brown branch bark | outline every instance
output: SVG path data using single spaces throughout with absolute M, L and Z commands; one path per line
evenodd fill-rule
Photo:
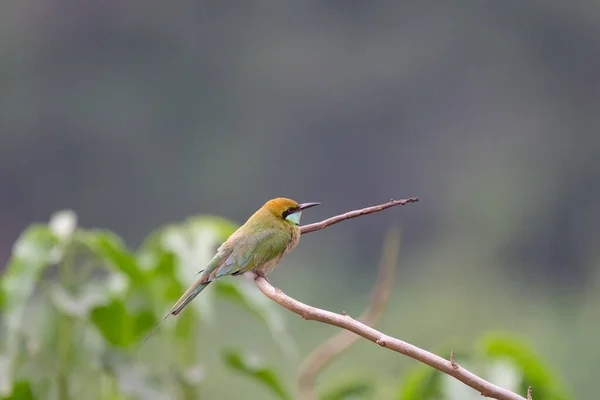
M 275 288 L 262 277 L 256 276 L 255 281 L 260 290 L 268 297 L 287 309 L 301 316 L 305 319 L 317 321 L 342 328 L 354 333 L 381 346 L 405 355 L 430 366 L 455 378 L 478 391 L 484 396 L 500 400 L 525 400 L 525 398 L 508 390 L 495 385 L 489 382 L 456 364 L 452 365 L 450 361 L 420 348 L 378 331 L 346 315 L 338 314 L 310 306 L 300 302 L 288 296 L 280 290 Z
M 345 220 L 354 218 L 368 214 L 381 211 L 391 207 L 417 202 L 419 201 L 419 197 L 412 197 L 412 198 L 397 200 L 392 199 L 387 203 L 375 206 L 367 207 L 362 209 L 350 211 L 327 219 L 316 223 L 305 225 L 300 227 L 302 235 L 308 233 L 323 229 L 329 226 Z
M 365 312 L 360 316 L 358 320 L 368 326 L 374 326 L 386 308 L 392 289 L 395 278 L 400 241 L 399 231 L 395 229 L 390 229 L 385 238 L 379 269 L 377 282 L 373 290 L 369 304 Z M 336 357 L 357 341 L 360 337 L 347 330 L 342 330 L 324 342 L 311 353 L 302 364 L 299 371 L 298 383 L 300 398 L 304 400 L 312 400 L 317 398 L 315 391 L 315 382 L 317 374 Z
M 453 377 L 479 392 L 484 396 L 500 400 L 526 400 L 526 398 L 491 383 L 463 368 L 459 365 L 413 345 L 387 335 L 356 320 L 347 315 L 338 314 L 307 305 L 288 296 L 280 290 L 275 288 L 264 277 L 254 276 L 255 281 L 258 287 L 265 295 L 285 308 L 301 316 L 305 319 L 317 321 L 348 330 L 383 347 L 397 352 L 417 360 Z M 341 221 L 376 212 L 398 205 L 402 205 L 419 201 L 418 197 L 401 200 L 393 200 L 384 204 L 348 212 L 319 222 L 301 227 L 301 233 L 308 233 L 325 228 Z

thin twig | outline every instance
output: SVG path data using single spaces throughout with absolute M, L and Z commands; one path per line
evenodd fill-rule
M 300 227 L 302 235 L 308 233 L 323 229 L 329 226 L 345 220 L 355 218 L 360 216 L 377 212 L 399 205 L 405 205 L 411 203 L 418 202 L 420 198 L 416 197 L 398 200 L 391 199 L 388 203 L 352 211 L 329 218 L 320 222 L 306 225 Z
M 501 400 L 526 400 L 525 398 L 508 390 L 495 385 L 481 378 L 457 364 L 453 366 L 450 361 L 413 345 L 382 333 L 346 315 L 342 315 L 313 307 L 300 302 L 286 295 L 281 290 L 274 288 L 264 277 L 254 276 L 255 281 L 260 290 L 268 297 L 285 308 L 301 316 L 307 320 L 314 320 L 345 329 L 356 334 L 381 346 L 405 355 L 430 366 L 464 383 L 468 386 L 480 392 L 483 396 Z M 393 200 L 385 204 L 353 211 L 330 218 L 321 222 L 301 227 L 301 233 L 307 233 L 322 229 L 338 222 L 379 211 L 397 205 L 402 205 L 418 201 L 417 197 L 403 200 Z
M 450 357 L 450 362 L 452 366 L 452 367 L 457 368 L 458 366 L 458 365 L 455 361 L 455 354 L 454 350 L 451 350 Z
M 382 333 L 352 318 L 304 304 L 288 296 L 280 290 L 274 287 L 262 277 L 255 276 L 255 281 L 260 290 L 268 297 L 282 306 L 308 320 L 318 321 L 345 329 L 354 333 L 381 346 L 405 355 L 430 366 L 455 378 L 478 391 L 484 396 L 500 400 L 525 400 L 525 398 L 508 390 L 495 385 L 481 378 L 460 366 L 452 366 L 450 361 L 413 345 Z
M 400 243 L 400 237 L 398 229 L 390 229 L 385 238 L 379 269 L 379 276 L 366 311 L 357 319 L 368 326 L 374 326 L 386 308 L 393 285 L 397 266 L 397 261 Z M 300 368 L 298 380 L 300 399 L 311 400 L 316 399 L 315 388 L 315 380 L 318 373 L 336 357 L 357 341 L 360 337 L 347 330 L 342 330 L 327 340 L 319 346 L 305 359 Z M 344 311 L 341 315 L 347 315 Z
M 533 387 L 529 386 L 527 392 L 527 400 L 532 400 L 532 388 Z

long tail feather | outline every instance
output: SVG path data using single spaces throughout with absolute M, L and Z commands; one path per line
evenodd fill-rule
M 155 332 L 169 316 L 170 315 L 170 311 L 163 319 L 163 320 L 158 323 L 150 332 L 150 333 L 145 336 L 144 341 L 145 343 Z
M 206 282 L 202 283 L 202 279 L 200 279 L 186 291 L 173 307 L 170 312 L 170 314 L 175 315 L 179 314 L 187 304 L 193 300 L 210 282 Z
M 177 315 L 211 282 L 202 282 L 203 279 L 200 279 L 192 285 L 182 296 L 175 304 L 162 320 L 157 326 L 153 328 L 151 332 L 145 337 L 144 342 L 150 338 L 154 333 L 170 315 Z

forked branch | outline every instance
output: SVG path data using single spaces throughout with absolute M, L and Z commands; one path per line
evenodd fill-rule
M 484 396 L 500 400 L 526 400 L 526 398 L 491 383 L 465 369 L 455 362 L 452 362 L 420 348 L 385 334 L 347 315 L 342 315 L 307 305 L 288 296 L 280 290 L 275 288 L 264 277 L 254 276 L 255 281 L 260 290 L 268 297 L 287 309 L 301 316 L 305 319 L 317 321 L 341 328 L 354 333 L 381 346 L 415 359 L 453 377 L 479 392 Z M 393 200 L 381 205 L 348 212 L 314 224 L 306 225 L 300 228 L 302 233 L 308 233 L 322 229 L 344 220 L 380 211 L 398 205 L 403 205 L 420 200 L 416 197 L 403 200 Z M 527 398 L 531 398 L 530 390 Z

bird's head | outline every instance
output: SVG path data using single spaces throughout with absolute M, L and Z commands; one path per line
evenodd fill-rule
M 320 203 L 316 202 L 304 203 L 300 204 L 292 199 L 282 198 L 276 198 L 268 201 L 262 208 L 267 210 L 275 217 L 283 220 L 294 225 L 299 225 L 301 216 L 303 210 L 312 207 L 320 205 Z

